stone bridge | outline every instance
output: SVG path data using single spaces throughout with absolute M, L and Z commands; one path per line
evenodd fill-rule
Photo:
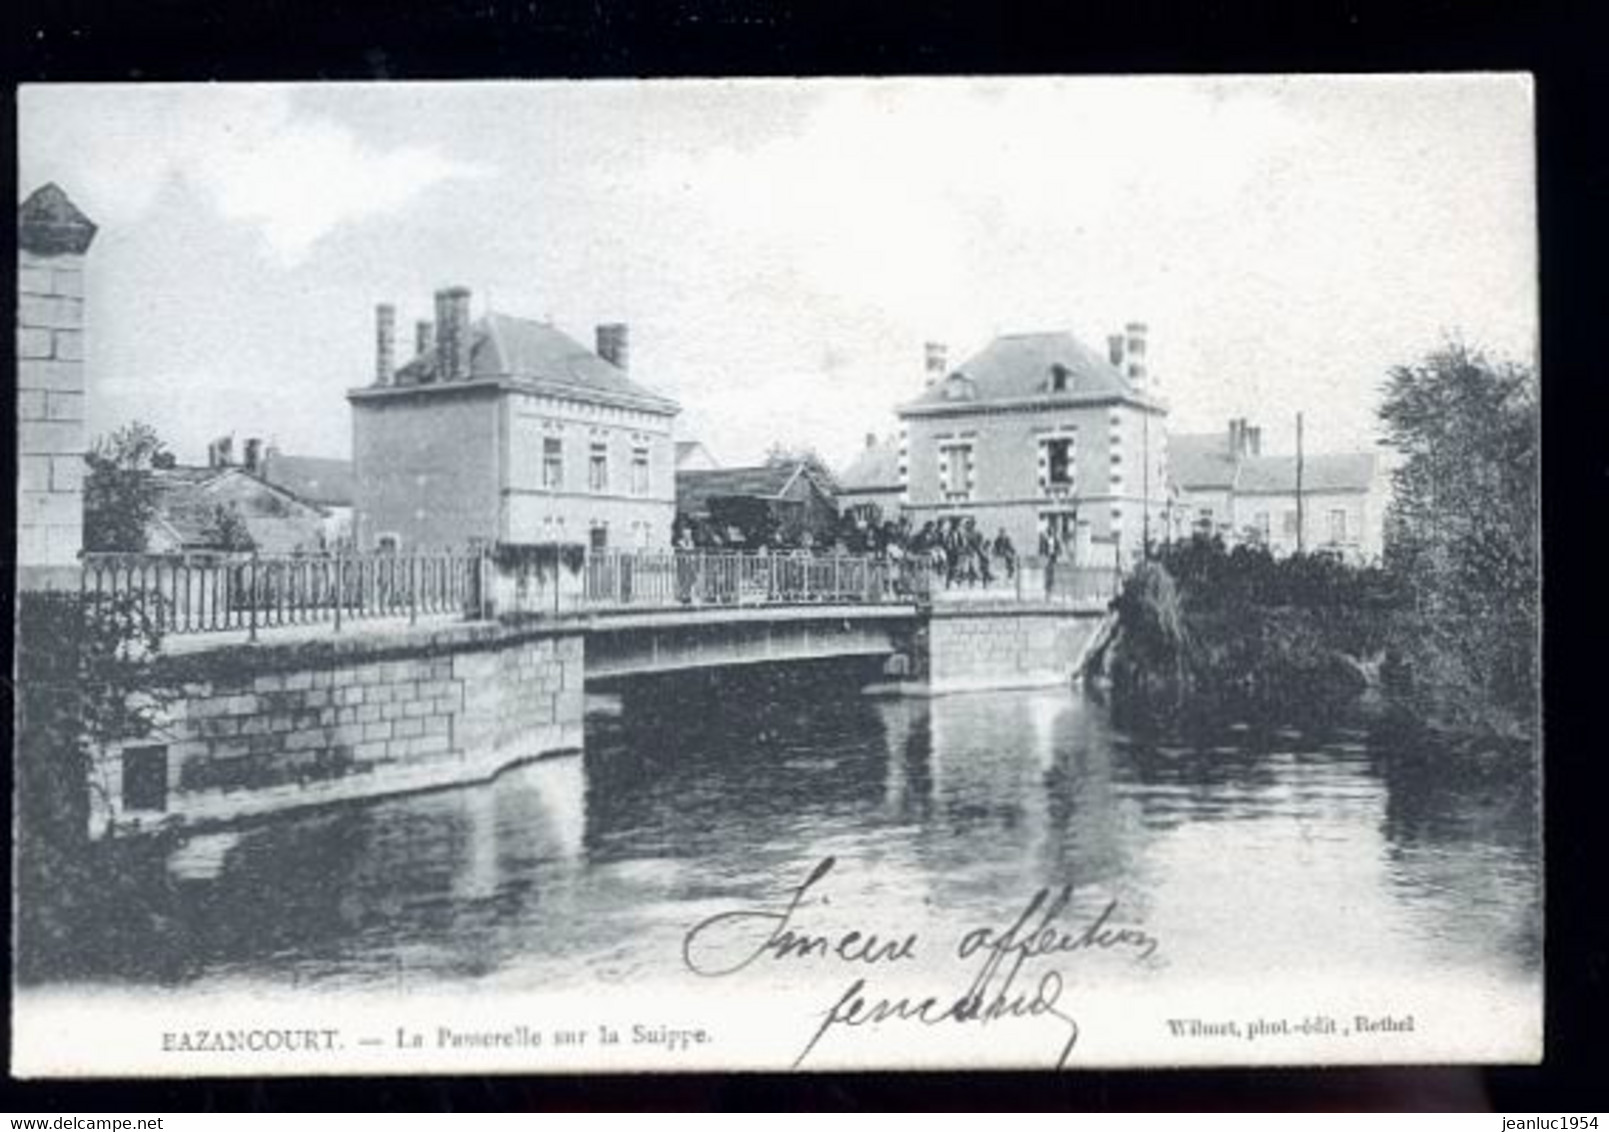
M 917 695 L 1062 683 L 1073 677 L 1106 612 L 1103 605 L 963 599 L 954 601 L 817 604 L 794 607 L 690 607 L 481 621 L 380 625 L 357 631 L 246 641 L 203 637 L 171 638 L 171 649 L 153 661 L 149 695 L 158 708 L 156 734 L 106 750 L 97 765 L 92 818 L 94 835 L 210 826 L 289 809 L 483 780 L 522 760 L 583 749 L 586 687 L 662 672 L 846 658 L 882 661 L 881 692 Z

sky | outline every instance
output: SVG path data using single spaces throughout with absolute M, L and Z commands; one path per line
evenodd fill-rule
M 100 227 L 88 263 L 90 430 L 97 435 L 135 418 L 151 422 L 183 460 L 199 462 L 214 435 L 261 436 L 298 455 L 349 456 L 351 423 L 344 392 L 373 378 L 374 304 L 396 303 L 403 346 L 443 285 L 469 286 L 473 308 L 548 319 L 588 346 L 598 322 L 629 323 L 633 377 L 681 402 L 678 436 L 700 440 L 725 464 L 757 461 L 772 444 L 815 448 L 836 465 L 851 459 L 867 432 L 892 433 L 896 407 L 922 390 L 924 341 L 946 342 L 953 367 L 1001 333 L 1066 329 L 1097 349 L 1126 321 L 1149 323 L 1151 366 L 1176 431 L 1210 431 L 1241 415 L 1264 427 L 1264 451 L 1293 451 L 1295 413 L 1303 411 L 1309 451 L 1373 444 L 1383 377 L 1455 337 L 1500 357 L 1535 360 L 1538 312 L 1531 85 L 1521 76 L 1380 78 L 816 80 L 399 84 L 29 86 L 19 92 L 19 193 L 55 180 Z

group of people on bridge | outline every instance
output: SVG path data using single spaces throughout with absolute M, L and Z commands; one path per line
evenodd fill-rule
M 798 556 L 833 554 L 871 557 L 890 564 L 893 576 L 908 575 L 910 571 L 924 565 L 932 582 L 942 580 L 945 588 L 992 586 L 999 580 L 1012 581 L 1021 567 L 1021 555 L 1004 526 L 991 538 L 972 516 L 945 516 L 914 524 L 908 514 L 885 520 L 875 506 L 849 507 L 832 521 L 819 524 L 816 531 L 802 524 L 792 527 L 777 525 L 761 531 L 746 531 L 736 526 L 722 527 L 706 519 L 679 515 L 672 535 L 675 550 Z M 1046 567 L 1047 581 L 1071 549 L 1053 528 L 1041 533 L 1037 554 Z

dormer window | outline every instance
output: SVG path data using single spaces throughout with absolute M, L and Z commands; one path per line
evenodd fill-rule
M 946 379 L 942 388 L 942 396 L 947 400 L 971 400 L 975 395 L 971 379 L 961 371 L 957 371 L 950 374 Z
M 1071 374 L 1067 367 L 1058 363 L 1051 366 L 1049 380 L 1049 388 L 1052 393 L 1064 393 L 1069 391 Z

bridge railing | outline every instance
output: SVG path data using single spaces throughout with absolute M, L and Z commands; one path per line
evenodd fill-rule
M 497 566 L 489 552 L 476 550 L 413 554 L 377 553 L 347 555 L 181 554 L 85 554 L 80 584 L 87 599 L 134 597 L 145 620 L 165 635 L 265 630 L 286 626 L 328 624 L 338 631 L 347 623 L 447 615 L 476 619 L 496 611 Z M 525 612 L 659 608 L 693 605 L 729 606 L 899 602 L 925 599 L 932 581 L 927 569 L 866 556 L 606 551 L 585 556 L 575 600 L 565 600 L 555 580 L 552 594 L 537 594 Z
M 606 552 L 588 554 L 584 567 L 583 603 L 591 608 L 667 607 L 683 605 L 739 606 L 900 602 L 926 597 L 931 580 L 926 570 L 880 558 L 852 555 L 756 554 L 729 552 Z
M 385 554 L 315 556 L 244 554 L 85 554 L 82 565 L 81 588 L 87 600 L 133 595 L 146 621 L 166 635 L 261 629 L 328 622 L 339 630 L 343 622 L 451 614 L 473 616 L 479 607 L 484 574 L 482 554 L 461 551 L 407 555 Z
M 953 576 L 942 566 L 931 567 L 931 586 L 934 601 L 990 601 L 1084 605 L 1107 603 L 1118 593 L 1123 577 L 1115 565 L 1075 564 L 1064 559 L 1053 561 L 1038 556 L 1022 556 L 1009 564 L 997 558 L 991 562 L 990 576 L 985 580 L 979 571 L 957 571 Z

